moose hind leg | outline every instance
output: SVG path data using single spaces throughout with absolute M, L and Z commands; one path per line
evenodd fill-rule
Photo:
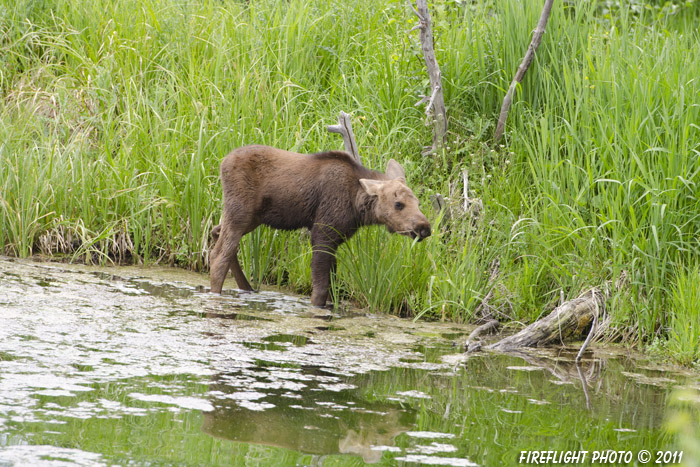
M 252 291 L 253 289 L 249 283 L 241 267 L 237 257 L 238 245 L 236 248 L 236 253 L 233 258 L 230 264 L 230 267 L 239 289 L 248 291 Z
M 245 290 L 252 290 L 238 262 L 237 256 L 240 240 L 244 233 L 239 230 L 233 230 L 229 224 L 222 224 L 217 242 L 211 255 L 212 258 L 210 271 L 211 293 L 221 293 L 224 281 L 229 268 L 232 270 L 235 279 L 239 288 Z

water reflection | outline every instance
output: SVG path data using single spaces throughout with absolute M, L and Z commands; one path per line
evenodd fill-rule
M 124 464 L 134 460 L 146 464 L 211 464 L 223 459 L 232 464 L 290 465 L 382 463 L 392 465 L 398 462 L 444 465 L 499 465 L 516 463 L 520 449 L 638 449 L 673 445 L 664 428 L 667 399 L 674 385 L 685 385 L 691 399 L 700 397 L 697 374 L 673 371 L 619 351 L 600 348 L 587 352 L 579 367 L 575 363 L 576 349 L 535 350 L 516 355 L 481 354 L 465 357 L 454 342 L 469 333 L 462 327 L 446 323 L 422 323 L 357 313 L 319 313 L 305 299 L 270 291 L 219 296 L 206 293 L 207 277 L 182 271 L 129 268 L 100 269 L 0 259 L 0 464 L 58 462 L 83 465 Z M 23 446 L 35 447 L 40 459 Z
M 255 381 L 240 385 L 241 374 L 216 375 L 208 393 L 215 410 L 205 413 L 202 430 L 214 436 L 239 442 L 259 444 L 300 451 L 311 454 L 325 455 L 338 453 L 360 455 L 365 462 L 374 463 L 381 459 L 383 451 L 373 448 L 377 446 L 393 446 L 396 435 L 414 427 L 415 415 L 413 410 L 401 408 L 397 403 L 369 401 L 355 393 L 352 385 L 339 383 L 337 377 L 319 368 L 306 367 L 283 373 L 262 369 L 254 375 Z

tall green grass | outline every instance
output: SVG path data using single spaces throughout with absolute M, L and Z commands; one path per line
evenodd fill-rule
M 696 265 L 690 270 L 681 269 L 671 284 L 671 304 L 668 315 L 669 335 L 669 348 L 681 363 L 690 364 L 700 359 L 700 320 L 698 320 L 698 307 L 700 303 L 700 266 Z
M 365 165 L 380 170 L 390 156 L 403 162 L 411 185 L 434 222 L 440 216 L 429 209 L 428 196 L 438 191 L 459 205 L 462 171 L 469 171 L 471 194 L 485 203 L 480 218 L 448 221 L 428 240 L 419 244 L 375 228 L 364 230 L 340 250 L 336 296 L 376 310 L 467 321 L 486 311 L 508 319 L 531 322 L 556 303 L 562 290 L 570 298 L 595 285 L 610 290 L 609 308 L 617 334 L 646 343 L 661 338 L 688 364 L 692 333 L 674 327 L 682 312 L 697 320 L 698 311 L 677 305 L 691 285 L 675 272 L 697 266 L 700 253 L 700 96 L 699 9 L 694 2 L 661 5 L 578 1 L 555 6 L 537 57 L 518 92 L 511 111 L 504 146 L 491 149 L 489 142 L 502 97 L 525 51 L 541 4 L 508 0 L 472 3 L 447 0 L 431 3 L 438 58 L 451 122 L 446 151 L 425 158 L 419 154 L 431 139 L 423 110 L 413 105 L 429 90 L 412 11 L 400 0 L 307 1 L 121 0 L 115 2 L 21 1 L 0 4 L 0 248 L 8 255 L 65 254 L 75 261 L 163 262 L 206 271 L 212 226 L 219 222 L 221 197 L 217 164 L 232 148 L 257 142 L 306 153 L 341 147 L 339 139 L 324 130 L 340 110 L 352 111 L 355 132 Z M 306 293 L 310 290 L 310 246 L 306 235 L 262 229 L 244 238 L 240 258 L 253 282 L 285 285 Z

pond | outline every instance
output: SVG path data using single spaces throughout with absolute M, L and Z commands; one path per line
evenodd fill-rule
M 669 396 L 674 387 L 684 387 L 700 398 L 699 375 L 668 369 L 619 349 L 597 348 L 587 353 L 580 368 L 573 363 L 576 349 L 560 349 L 509 355 L 481 353 L 465 358 L 460 349 L 471 328 L 451 323 L 425 323 L 354 311 L 334 312 L 312 308 L 308 299 L 278 292 L 208 294 L 208 276 L 175 269 L 126 267 L 101 268 L 0 258 L 0 465 L 364 465 L 518 465 L 522 450 L 618 450 L 629 451 L 674 449 L 674 439 L 664 431 Z

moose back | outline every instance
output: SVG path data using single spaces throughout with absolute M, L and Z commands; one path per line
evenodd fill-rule
M 411 189 L 407 187 L 403 168 L 393 159 L 389 160 L 385 173 L 370 170 L 357 163 L 349 154 L 341 151 L 333 151 L 309 155 L 294 153 L 266 146 L 255 145 L 236 149 L 225 157 L 221 165 L 220 173 L 223 190 L 223 214 L 221 224 L 213 229 L 213 236 L 218 238 L 211 254 L 211 292 L 220 294 L 227 271 L 231 270 L 239 288 L 245 290 L 252 289 L 239 264 L 237 254 L 241 238 L 262 224 L 278 229 L 291 230 L 305 227 L 311 230 L 312 258 L 312 305 L 323 306 L 327 300 L 331 273 L 336 267 L 336 249 L 362 226 L 382 223 L 390 231 L 421 240 L 431 235 L 430 223 L 420 210 L 418 201 Z

